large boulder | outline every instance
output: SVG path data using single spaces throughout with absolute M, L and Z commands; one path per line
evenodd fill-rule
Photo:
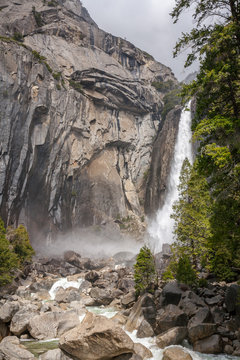
M 181 289 L 179 287 L 177 282 L 175 281 L 174 281 L 166 284 L 163 289 L 161 296 L 161 303 L 163 306 L 171 304 L 176 305 L 178 305 L 181 299 L 183 293 Z
M 136 356 L 138 356 L 145 360 L 146 359 L 152 358 L 153 356 L 152 352 L 142 344 L 140 343 L 134 343 L 134 350 L 136 354 Z
M 139 297 L 138 301 L 135 303 L 132 309 L 128 318 L 128 320 L 125 327 L 127 331 L 128 331 L 132 332 L 134 329 L 138 329 L 141 324 L 143 319 L 144 319 L 152 326 L 154 325 L 156 316 L 156 307 L 154 301 L 153 296 L 149 294 L 144 294 L 143 296 Z
M 59 303 L 63 302 L 64 303 L 69 303 L 73 301 L 79 301 L 80 299 L 80 293 L 78 289 L 70 287 L 70 288 L 65 289 L 61 288 L 60 287 L 55 296 L 55 301 L 57 301 Z
M 0 344 L 0 359 L 3 360 L 20 360 L 18 359 L 25 360 L 30 360 L 35 359 L 34 355 L 27 350 L 26 351 L 25 347 L 20 344 L 20 341 L 17 337 L 13 336 L 8 336 L 3 339 Z
M 66 332 L 80 324 L 80 320 L 75 311 L 67 311 L 65 312 L 48 312 L 35 316 L 30 319 L 28 326 L 28 330 L 32 337 L 39 340 L 49 339 L 56 338 L 60 336 Z
M 179 307 L 190 317 L 196 314 L 199 309 L 199 307 L 206 307 L 206 305 L 202 299 L 196 294 L 192 291 L 187 291 L 183 293 L 182 298 L 179 304 Z
M 97 287 L 93 287 L 90 292 L 90 296 L 94 299 L 94 305 L 97 306 L 104 305 L 108 305 L 113 301 L 113 297 L 109 290 L 105 289 L 102 289 Z
M 216 334 L 209 337 L 205 338 L 201 340 L 196 341 L 193 346 L 194 351 L 197 351 L 201 353 L 213 354 L 217 354 L 222 352 L 223 350 L 223 346 L 221 336 Z
M 59 343 L 59 347 L 66 352 L 80 360 L 109 360 L 122 354 L 135 353 L 134 348 L 134 343 L 126 333 L 118 326 L 116 326 L 114 322 L 109 319 L 90 313 L 88 313 L 80 325 L 61 336 Z
M 212 316 L 210 310 L 206 307 L 202 308 L 200 308 L 196 313 L 190 320 L 188 324 L 188 328 L 189 327 L 204 323 L 211 323 L 212 321 Z
M 0 308 L 0 320 L 3 322 L 10 322 L 15 313 L 19 310 L 20 304 L 19 306 L 19 302 L 15 301 L 7 301 L 7 302 L 3 304 Z
M 217 326 L 216 324 L 210 324 L 204 323 L 206 324 L 200 324 L 194 325 L 188 328 L 188 337 L 191 343 L 195 343 L 198 340 L 208 337 L 212 335 L 216 332 Z
M 187 337 L 187 328 L 185 327 L 175 327 L 157 336 L 156 341 L 157 346 L 160 348 L 164 348 L 171 345 L 177 345 L 181 344 L 183 340 Z
M 182 349 L 177 347 L 173 347 L 169 348 L 164 351 L 162 360 L 192 360 L 192 358 L 190 354 L 186 352 Z
M 121 302 L 122 306 L 126 308 L 130 307 L 135 303 L 136 299 L 136 294 L 134 289 L 132 290 L 131 290 L 126 294 L 122 297 Z
M 0 322 L 0 341 L 5 337 L 7 336 L 9 332 L 7 324 L 1 321 Z
M 144 319 L 143 319 L 137 331 L 136 337 L 137 336 L 139 338 L 151 337 L 154 336 L 154 332 L 152 326 Z
M 232 313 L 237 311 L 238 315 L 240 315 L 240 306 L 237 300 L 240 292 L 240 286 L 236 284 L 231 284 L 227 289 L 225 295 L 225 301 L 226 307 L 228 312 Z
M 12 319 L 10 326 L 10 330 L 14 335 L 18 336 L 25 332 L 27 329 L 29 322 L 32 318 L 38 314 L 38 307 L 35 305 L 28 304 L 23 306 L 20 310 L 16 312 Z
M 175 305 L 168 305 L 165 309 L 160 309 L 157 313 L 156 319 L 155 332 L 157 335 L 162 333 L 174 327 L 182 326 L 186 326 L 188 321 L 188 317 L 187 316 L 180 308 Z

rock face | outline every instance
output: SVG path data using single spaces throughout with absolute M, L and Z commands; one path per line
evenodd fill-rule
M 143 201 L 146 184 L 144 175 L 150 167 L 153 140 L 162 126 L 161 119 L 163 93 L 159 92 L 152 84 L 158 82 L 176 81 L 170 69 L 154 60 L 151 56 L 140 50 L 127 41 L 100 30 L 90 17 L 87 11 L 78 0 L 59 0 L 45 3 L 41 0 L 24 0 L 14 1 L 3 0 L 1 4 L 0 33 L 0 113 L 0 214 L 8 224 L 27 223 L 30 233 L 38 231 L 46 238 L 59 231 L 77 227 L 98 224 L 131 214 L 141 216 L 144 212 L 139 202 Z M 174 141 L 179 109 L 163 127 L 164 134 L 170 143 Z M 164 163 L 162 167 L 166 173 L 168 158 L 163 153 Z

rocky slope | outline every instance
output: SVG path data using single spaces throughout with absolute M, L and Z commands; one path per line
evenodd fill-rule
M 176 85 L 176 79 L 169 68 L 155 61 L 151 56 L 137 48 L 127 41 L 100 30 L 79 1 L 75 0 L 46 1 L 42 0 L 2 0 L 0 10 L 0 186 L 0 214 L 8 225 L 21 222 L 27 225 L 31 234 L 39 233 L 46 238 L 59 231 L 106 222 L 131 215 L 137 219 L 143 215 L 143 208 L 146 186 L 146 175 L 150 166 L 153 142 L 162 126 L 161 115 L 164 94 L 152 86 L 153 82 L 164 83 L 170 81 Z M 171 158 L 171 145 L 168 151 Z

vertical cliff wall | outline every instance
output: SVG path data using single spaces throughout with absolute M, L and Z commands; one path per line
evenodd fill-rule
M 157 62 L 148 54 L 140 50 L 127 41 L 100 30 L 88 13 L 78 0 L 61 0 L 48 2 L 41 0 L 3 0 L 1 4 L 0 16 L 0 214 L 7 224 L 26 223 L 32 235 L 40 232 L 45 239 L 55 233 L 76 227 L 102 223 L 131 214 L 140 218 L 143 214 L 143 205 L 146 187 L 146 174 L 150 166 L 153 143 L 161 127 L 161 115 L 164 92 L 156 88 L 156 84 L 175 83 L 177 82 L 169 68 Z

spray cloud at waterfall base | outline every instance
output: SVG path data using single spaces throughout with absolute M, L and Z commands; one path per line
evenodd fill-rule
M 173 233 L 174 221 L 171 217 L 173 204 L 178 198 L 178 192 L 179 178 L 183 162 L 186 156 L 192 164 L 193 159 L 192 146 L 191 139 L 192 135 L 191 130 L 191 111 L 189 111 L 190 105 L 190 101 L 182 111 L 179 123 L 178 133 L 176 143 L 175 145 L 173 158 L 170 171 L 166 196 L 164 204 L 158 211 L 154 219 L 149 220 L 148 233 L 150 237 L 150 245 L 155 253 L 160 252 L 164 243 L 172 244 L 173 240 Z

